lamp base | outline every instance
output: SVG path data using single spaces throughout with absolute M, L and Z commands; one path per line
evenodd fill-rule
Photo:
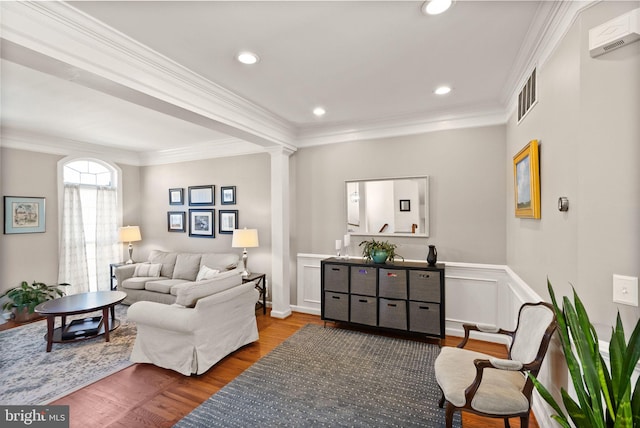
M 244 277 L 248 277 L 250 274 L 247 267 L 248 259 L 248 254 L 246 248 L 244 248 L 242 257 L 243 267 L 244 265 L 244 270 L 241 275 Z

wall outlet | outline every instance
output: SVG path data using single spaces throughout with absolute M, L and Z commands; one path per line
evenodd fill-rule
M 634 306 L 638 307 L 638 278 L 636 277 L 625 276 L 614 274 L 613 277 L 613 302 Z

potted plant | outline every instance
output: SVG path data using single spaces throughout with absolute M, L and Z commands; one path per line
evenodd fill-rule
M 25 322 L 38 317 L 34 312 L 35 307 L 39 304 L 48 300 L 63 296 L 64 292 L 57 287 L 67 285 L 66 283 L 50 286 L 43 283 L 34 281 L 31 285 L 24 281 L 22 281 L 21 285 L 6 292 L 2 296 L 7 296 L 10 300 L 3 304 L 3 310 L 12 310 L 15 322 Z
M 535 386 L 543 399 L 552 406 L 556 413 L 553 417 L 562 427 L 570 428 L 570 420 L 576 427 L 601 427 L 640 428 L 640 379 L 634 384 L 632 380 L 634 369 L 640 357 L 640 321 L 637 322 L 628 342 L 625 344 L 625 335 L 619 312 L 609 345 L 610 360 L 608 365 L 599 351 L 597 334 L 589 319 L 583 304 L 574 290 L 574 306 L 568 297 L 564 296 L 562 310 L 558 306 L 550 281 L 548 287 L 558 322 L 558 331 L 569 372 L 575 391 L 577 402 L 562 388 L 561 393 L 566 414 L 550 393 L 536 378 L 532 377 Z
M 393 262 L 396 256 L 404 259 L 402 256 L 396 254 L 395 251 L 398 245 L 390 243 L 387 241 L 377 241 L 374 239 L 362 241 L 359 245 L 364 248 L 362 252 L 364 260 L 368 262 L 372 261 L 375 263 L 384 263 L 388 260 Z

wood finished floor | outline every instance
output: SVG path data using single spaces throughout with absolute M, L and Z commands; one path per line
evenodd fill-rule
M 297 313 L 283 320 L 273 318 L 256 311 L 260 340 L 244 347 L 222 360 L 203 375 L 187 377 L 172 371 L 145 364 L 137 364 L 59 399 L 51 404 L 70 406 L 70 428 L 102 427 L 115 428 L 170 427 L 258 360 L 265 355 L 307 323 L 323 325 L 319 316 Z M 481 428 L 504 427 L 502 419 L 491 419 L 463 413 L 463 428 Z M 468 348 L 499 357 L 507 356 L 503 345 L 471 340 Z M 447 337 L 442 345 L 455 347 L 461 339 L 457 337 Z M 14 323 L 10 322 L 0 325 L 0 331 L 13 327 Z M 529 427 L 539 428 L 532 414 Z M 512 428 L 519 427 L 518 419 L 511 419 Z M 435 401 L 440 397 L 432 397 Z

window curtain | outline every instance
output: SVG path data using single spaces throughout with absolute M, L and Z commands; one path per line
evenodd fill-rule
M 85 246 L 85 239 L 82 210 L 82 204 L 80 194 L 80 186 L 72 184 L 65 184 L 63 200 L 61 233 L 59 253 L 59 265 L 58 282 L 63 283 L 69 283 L 71 286 L 67 288 L 67 294 L 75 294 L 89 291 L 89 282 L 88 267 Z
M 97 188 L 96 203 L 96 241 L 95 250 L 97 290 L 110 290 L 110 277 L 109 264 L 119 260 L 118 249 L 118 237 L 116 236 L 117 226 L 117 214 L 116 209 L 117 201 L 115 188 L 100 186 Z

